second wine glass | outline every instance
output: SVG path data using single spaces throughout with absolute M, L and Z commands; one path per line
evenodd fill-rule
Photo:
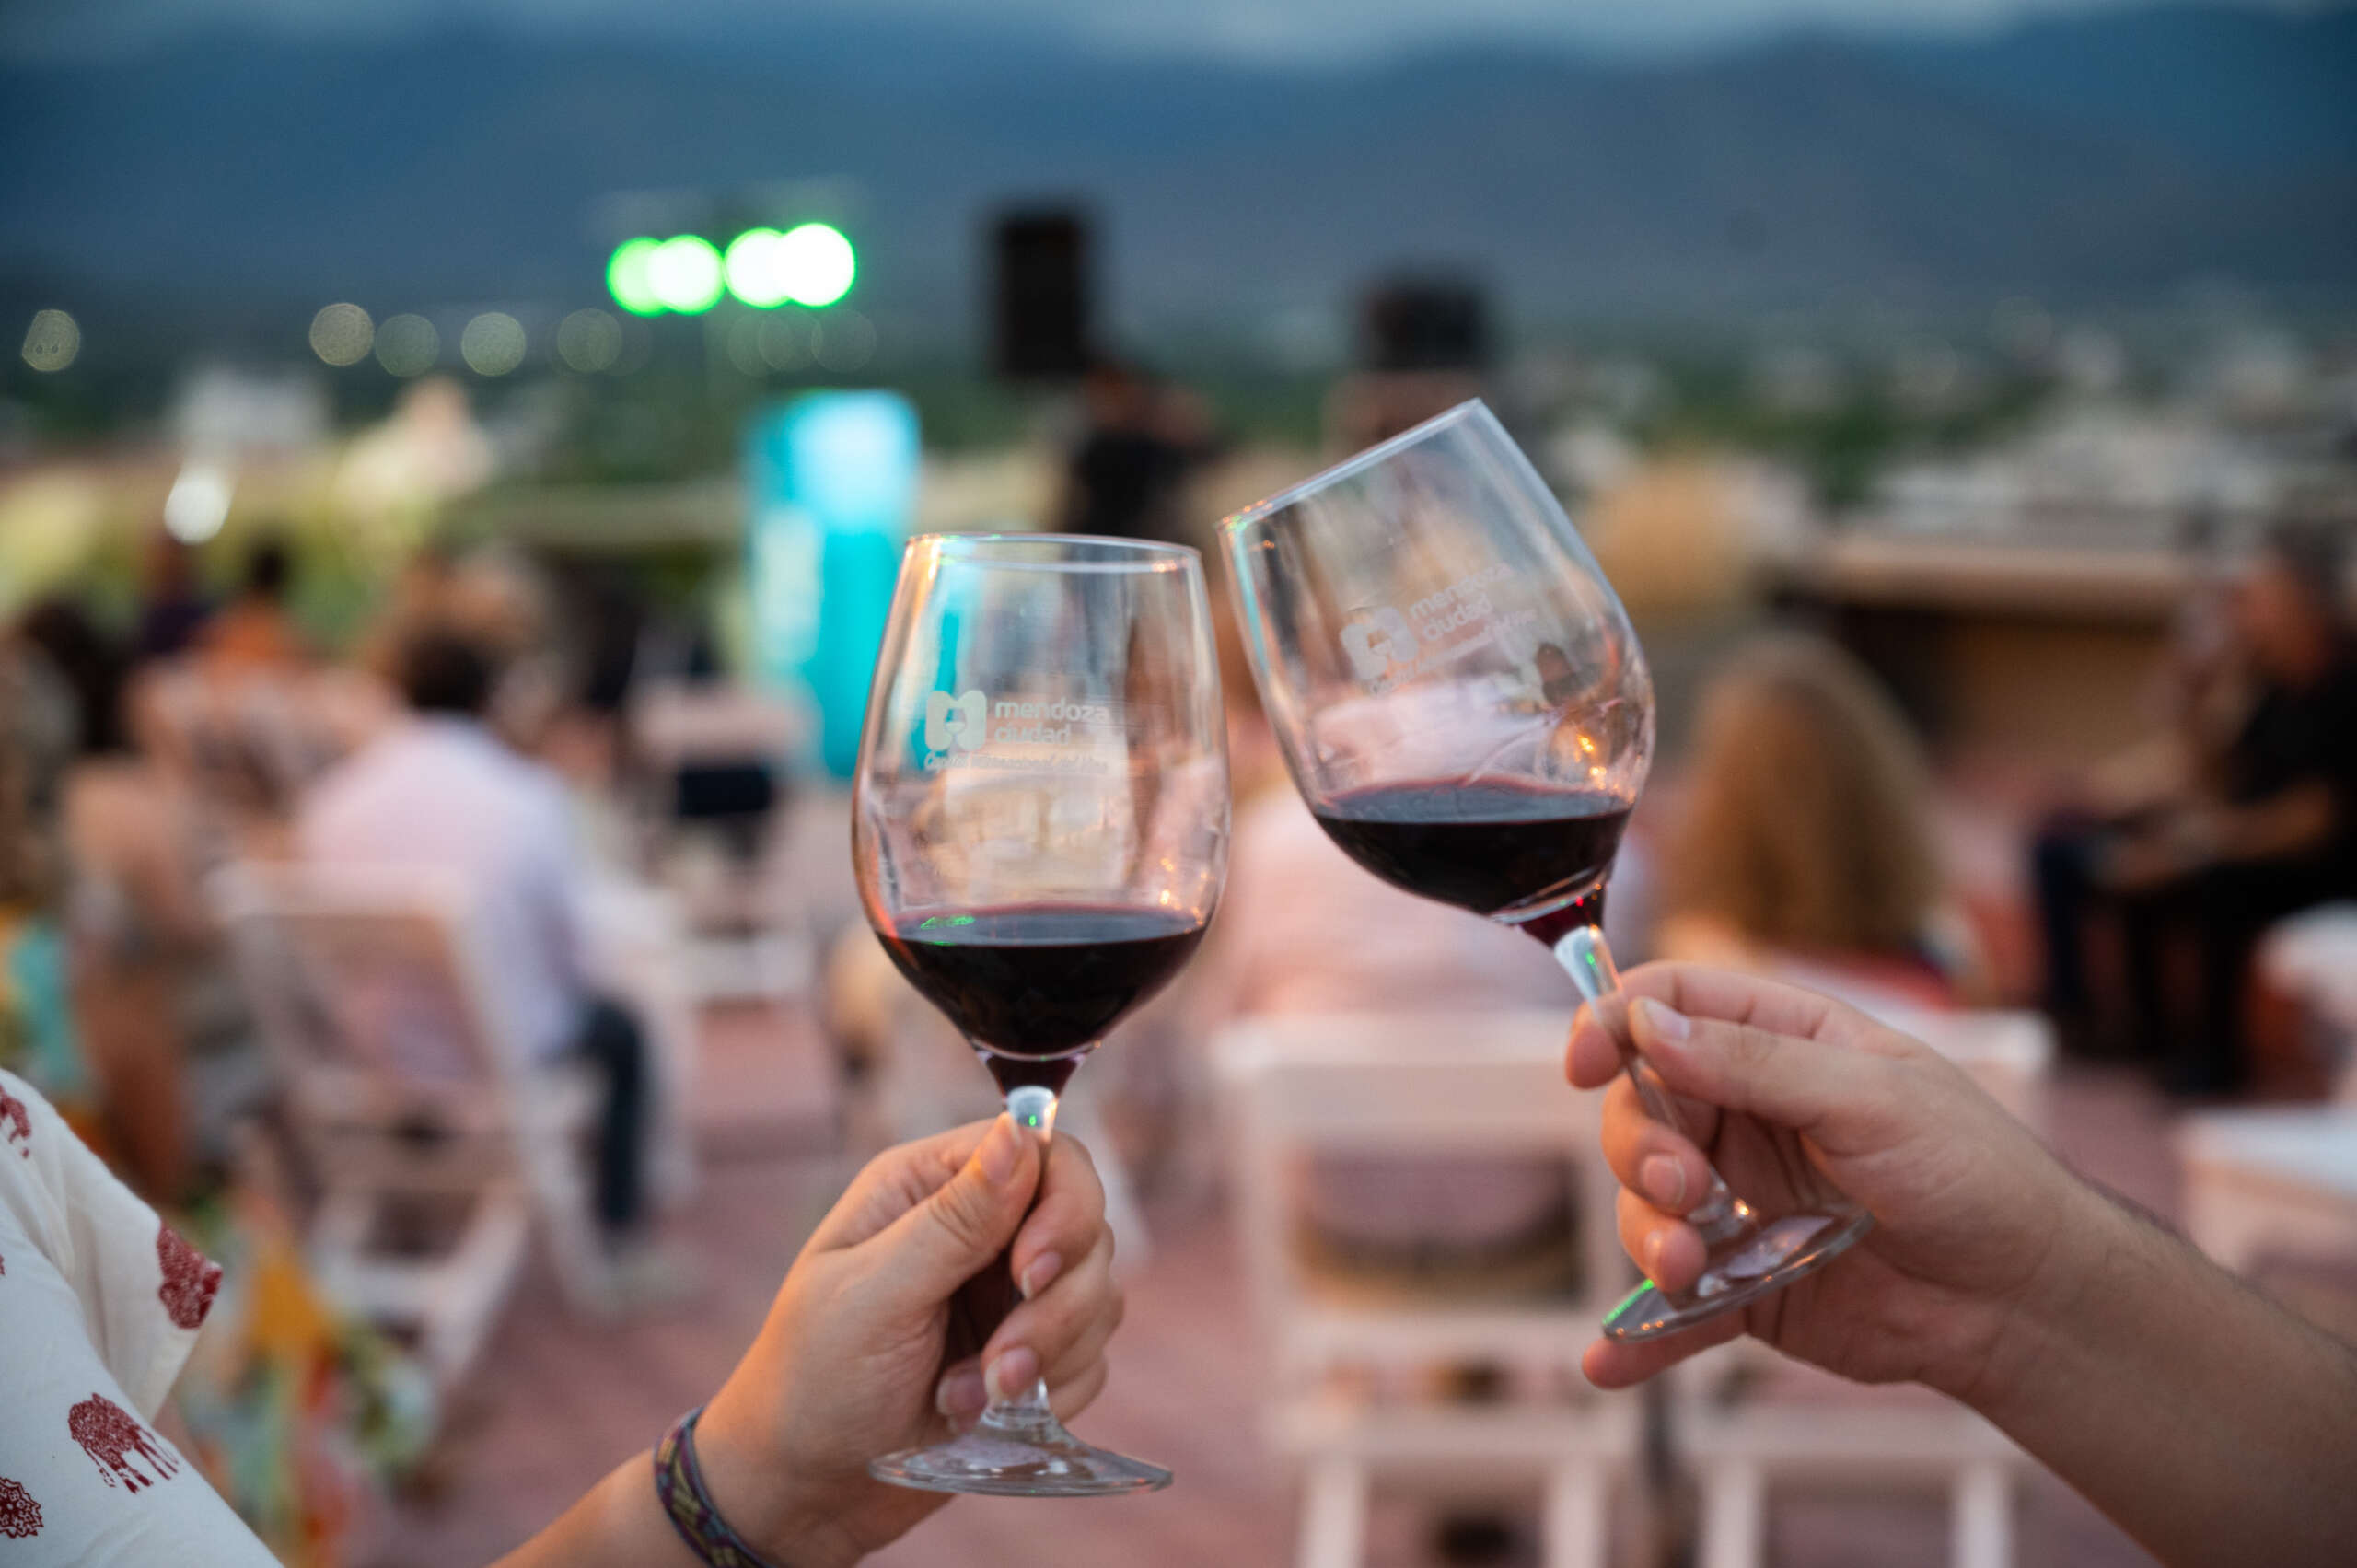
M 1186 548 L 1075 536 L 936 536 L 911 540 L 905 556 L 870 698 L 854 789 L 852 849 L 865 913 L 897 967 L 969 1040 L 1003 1090 L 1010 1115 L 1045 1140 L 1051 1136 L 1060 1091 L 1109 1029 L 1175 976 L 1200 942 L 1225 881 L 1229 808 L 1224 718 L 1199 555 Z M 1167 1485 L 1167 1470 L 1086 1445 L 1061 1427 L 1039 1387 L 992 1405 L 973 1432 L 937 1446 L 876 1459 L 878 1479 L 923 1489 L 1032 1496 L 1120 1493 Z
M 1628 1040 L 1615 969 L 1600 928 L 1607 876 L 1652 759 L 1654 699 L 1643 656 L 1618 598 L 1544 482 L 1486 407 L 1476 400 L 1226 520 L 1224 530 L 1244 638 L 1264 708 L 1297 786 L 1327 834 L 1362 866 L 1400 888 L 1507 923 L 1549 945 L 1602 1021 L 1619 1033 L 1626 1069 L 1653 1118 L 1678 1126 L 1672 1099 Z M 1864 1234 L 1872 1220 L 1830 1191 L 1805 1212 L 1762 1217 L 1713 1174 L 1704 1202 L 1688 1215 L 1709 1248 L 1704 1272 L 1688 1291 L 1642 1285 L 1606 1319 L 1608 1336 L 1638 1340 L 1666 1334 L 1734 1308 L 1820 1267 Z

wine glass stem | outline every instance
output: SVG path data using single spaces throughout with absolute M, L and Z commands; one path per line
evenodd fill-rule
M 1626 1000 L 1621 996 L 1618 971 L 1600 927 L 1581 923 L 1555 942 L 1552 951 L 1580 991 L 1596 1022 L 1613 1036 L 1623 1067 L 1649 1117 L 1692 1141 L 1677 1111 L 1672 1096 L 1637 1050 L 1630 1032 Z M 1702 1201 L 1685 1216 L 1712 1251 L 1757 1227 L 1749 1206 L 1735 1196 L 1714 1168 L 1708 1167 L 1708 1185 Z
M 1020 1435 L 1054 1423 L 1044 1376 L 1039 1376 L 1024 1393 L 1004 1400 L 993 1399 L 980 1423 L 993 1431 Z M 1018 1127 L 1033 1130 L 1043 1147 L 1051 1141 L 1059 1102 L 1058 1095 L 1043 1086 L 1033 1085 L 1010 1087 L 1005 1096 L 1006 1111 Z

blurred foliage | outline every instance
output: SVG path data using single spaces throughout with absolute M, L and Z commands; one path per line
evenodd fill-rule
M 1840 392 L 1817 408 L 1782 407 L 1757 393 L 1747 366 L 1732 358 L 1683 356 L 1662 364 L 1667 389 L 1658 406 L 1636 421 L 1634 434 L 1650 447 L 1733 448 L 1777 456 L 1794 463 L 1809 480 L 1822 505 L 1837 513 L 1866 499 L 1874 477 L 1894 459 L 1910 453 L 1958 450 L 1997 439 L 2026 424 L 2052 394 L 2051 382 L 2019 375 L 1988 378 L 1938 410 L 1912 410 L 1887 390 L 1853 375 Z

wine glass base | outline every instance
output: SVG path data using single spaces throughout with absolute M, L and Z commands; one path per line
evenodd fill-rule
M 1713 1260 L 1692 1288 L 1673 1295 L 1646 1282 L 1630 1294 L 1607 1317 L 1601 1329 L 1606 1338 L 1618 1342 L 1639 1342 L 1668 1335 L 1732 1311 L 1816 1272 L 1865 1236 L 1873 1227 L 1873 1217 L 1862 1211 L 1792 1215 L 1767 1224 L 1747 1240 Z
M 943 1493 L 1028 1497 L 1111 1496 L 1158 1491 L 1171 1484 L 1171 1471 L 1080 1442 L 1051 1420 L 1042 1423 L 1025 1423 L 1022 1430 L 993 1429 L 988 1421 L 966 1434 L 930 1448 L 902 1451 L 870 1461 L 869 1472 L 876 1480 L 913 1489 Z

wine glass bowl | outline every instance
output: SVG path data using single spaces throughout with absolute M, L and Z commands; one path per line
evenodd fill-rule
M 1223 529 L 1245 646 L 1269 721 L 1299 791 L 1328 836 L 1362 866 L 1401 889 L 1505 923 L 1549 945 L 1591 1004 L 1613 996 L 1619 980 L 1601 931 L 1604 890 L 1627 819 L 1649 772 L 1654 738 L 1653 692 L 1643 653 L 1620 602 L 1551 492 L 1488 409 L 1475 400 L 1228 518 Z M 1714 1177 L 1705 1202 L 1689 1215 L 1710 1251 L 1701 1282 L 1684 1293 L 1643 1286 L 1607 1319 L 1608 1336 L 1642 1340 L 1689 1326 L 1819 1267 L 1864 1234 L 1871 1221 L 1838 1200 L 1766 1225 Z M 1620 1033 L 1624 1063 L 1650 1114 L 1675 1128 L 1672 1102 L 1628 1039 L 1620 1009 L 1598 1006 L 1597 1018 Z
M 1315 479 L 1235 515 L 1225 525 L 1247 648 L 1289 768 L 1311 812 L 1352 857 L 1395 886 L 1515 923 L 1543 918 L 1599 885 L 1649 769 L 1653 744 L 1653 691 L 1643 655 L 1621 605 L 1542 482 L 1478 401 L 1459 407 Z M 1480 826 L 1570 819 L 1593 823 L 1580 846 L 1551 830 L 1482 831 Z
M 1110 1028 L 1174 977 L 1200 942 L 1225 880 L 1229 805 L 1223 713 L 1200 557 L 1183 547 L 1059 535 L 943 535 L 909 543 L 877 668 L 853 793 L 852 850 L 864 913 L 896 966 L 964 1035 L 996 1078 L 1017 1121 L 1051 1137 L 1058 1094 Z M 1167 1471 L 1085 1445 L 1062 1430 L 1040 1388 L 993 1406 L 972 1434 L 873 1462 L 878 1478 L 923 1489 L 1022 1495 L 1093 1495 L 1167 1485 Z

